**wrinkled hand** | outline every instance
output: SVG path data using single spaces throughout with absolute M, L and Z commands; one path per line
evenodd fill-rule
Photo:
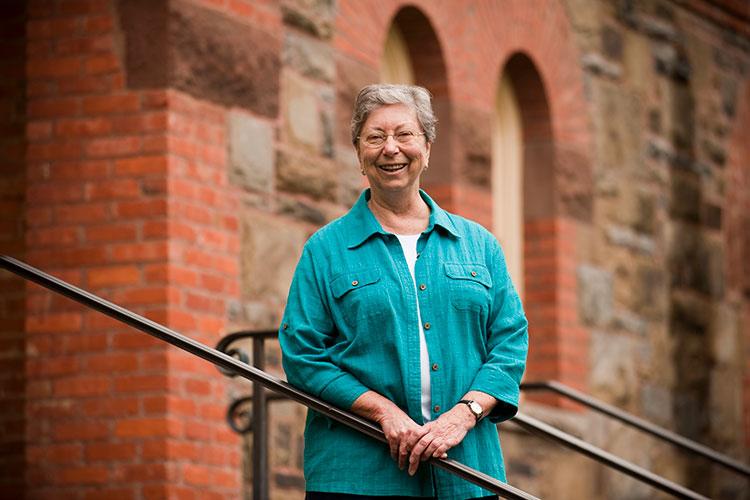
M 436 420 L 428 423 L 423 426 L 426 431 L 411 449 L 409 456 L 408 474 L 414 475 L 421 461 L 425 461 L 432 457 L 446 458 L 449 449 L 459 444 L 464 438 L 469 430 L 475 426 L 476 420 L 474 416 L 465 405 L 458 405 L 442 415 Z
M 403 470 L 407 465 L 409 454 L 419 440 L 424 436 L 427 431 L 426 426 L 422 426 L 413 421 L 408 415 L 398 408 L 394 406 L 377 419 L 387 439 L 390 449 L 390 453 L 393 459 L 397 461 L 400 469 Z

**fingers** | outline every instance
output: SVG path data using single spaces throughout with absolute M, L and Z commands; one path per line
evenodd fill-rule
M 409 465 L 408 472 L 411 476 L 415 474 L 420 462 L 426 460 L 431 456 L 427 450 L 431 450 L 435 447 L 434 443 L 437 437 L 434 433 L 428 432 L 418 441 L 412 449 L 409 458 Z

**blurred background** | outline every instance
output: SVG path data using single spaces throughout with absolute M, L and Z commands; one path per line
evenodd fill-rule
M 416 83 L 430 89 L 440 122 L 423 188 L 446 209 L 479 221 L 499 238 L 530 320 L 530 355 L 525 381 L 556 380 L 747 463 L 750 452 L 750 2 L 739 0 L 7 0 L 0 8 L 0 253 L 9 254 L 212 346 L 231 331 L 277 329 L 295 263 L 309 234 L 346 211 L 364 186 L 348 133 L 353 99 L 363 85 L 374 82 Z M 225 378 L 213 366 L 2 271 L 0 275 L 0 488 L 3 498 L 252 498 L 251 433 L 234 434 L 224 419 L 230 401 L 251 393 L 251 384 Z M 670 479 L 714 498 L 748 498 L 749 480 L 555 396 L 525 393 L 521 410 Z M 544 498 L 658 498 L 657 490 L 505 423 L 499 428 L 511 484 Z M 305 409 L 293 402 L 273 401 L 268 407 L 269 498 L 303 499 L 302 438 Z M 265 351 L 267 369 L 282 378 L 278 345 L 269 339 Z

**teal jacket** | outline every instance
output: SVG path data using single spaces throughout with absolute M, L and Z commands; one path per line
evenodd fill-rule
M 528 343 L 527 322 L 518 296 L 509 277 L 500 247 L 495 238 L 480 225 L 442 210 L 424 191 L 419 192 L 432 211 L 428 226 L 418 241 L 418 257 L 415 268 L 416 290 L 397 237 L 383 230 L 367 206 L 370 190 L 365 190 L 349 213 L 320 229 L 306 243 L 292 282 L 279 335 L 288 382 L 340 408 L 350 409 L 354 401 L 369 388 L 393 401 L 415 421 L 422 424 L 421 403 L 419 333 L 417 322 L 417 294 L 431 365 L 432 420 L 455 405 L 468 390 L 478 390 L 494 396 L 499 402 L 494 411 L 467 434 L 463 442 L 448 452 L 449 457 L 504 481 L 504 466 L 495 423 L 512 417 L 517 411 L 520 380 L 524 371 Z M 374 495 L 435 496 L 441 499 L 465 499 L 490 493 L 445 471 L 422 464 L 414 477 L 398 469 L 387 446 L 309 410 L 305 430 L 305 474 L 307 490 Z

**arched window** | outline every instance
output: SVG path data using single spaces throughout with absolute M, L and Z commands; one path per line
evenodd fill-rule
M 506 72 L 501 78 L 496 95 L 492 126 L 492 166 L 493 232 L 502 245 L 511 277 L 521 295 L 524 282 L 523 269 L 523 149 L 523 140 L 521 114 L 519 105 L 510 76 Z
M 380 79 L 382 83 L 393 83 L 414 84 L 415 80 L 413 67 L 406 42 L 400 28 L 396 23 L 392 23 L 386 38 L 381 64 L 380 75 Z

